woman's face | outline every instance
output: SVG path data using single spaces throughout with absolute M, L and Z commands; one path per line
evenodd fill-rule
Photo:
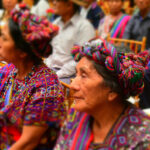
M 8 63 L 13 63 L 18 60 L 17 59 L 17 58 L 20 54 L 19 50 L 16 49 L 15 44 L 9 32 L 8 24 L 6 22 L 2 29 L 1 33 L 0 42 L 0 61 L 6 61 Z
M 140 10 L 144 10 L 150 8 L 150 0 L 137 0 L 135 1 L 137 6 Z
M 123 4 L 122 0 L 108 0 L 108 5 L 110 10 L 110 14 L 115 14 L 116 15 L 121 12 L 122 6 L 123 8 Z
M 98 74 L 91 61 L 89 60 L 85 57 L 83 57 L 79 62 L 77 65 L 76 69 L 77 73 L 76 74 L 76 78 L 74 79 L 73 80 L 71 84 L 71 89 L 75 90 L 74 91 L 74 100 L 75 104 L 74 108 L 79 111 L 90 113 L 92 111 L 97 110 L 95 109 L 100 109 L 103 104 L 108 101 L 108 97 L 110 89 L 104 85 L 104 80 L 102 76 Z
M 2 0 L 3 7 L 8 11 L 10 12 L 15 6 L 18 2 L 18 0 Z

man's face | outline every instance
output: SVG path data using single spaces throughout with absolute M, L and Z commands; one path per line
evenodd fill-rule
M 61 0 L 54 0 L 53 3 L 53 8 L 55 12 L 55 14 L 62 16 L 65 14 L 66 14 L 68 6 L 69 1 Z

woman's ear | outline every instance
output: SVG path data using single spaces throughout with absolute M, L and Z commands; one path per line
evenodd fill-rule
M 118 96 L 118 94 L 116 92 L 110 91 L 108 97 L 108 101 L 112 101 L 116 99 Z

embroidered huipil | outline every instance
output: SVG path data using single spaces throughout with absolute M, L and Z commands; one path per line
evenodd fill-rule
M 78 112 L 73 109 L 74 108 L 71 109 L 69 114 L 68 119 L 65 123 L 63 128 L 62 129 L 56 145 L 54 149 L 57 150 L 134 150 L 149 150 L 150 148 L 150 117 L 147 116 L 143 111 L 136 108 L 132 106 L 128 106 L 118 119 L 116 123 L 113 126 L 106 137 L 103 143 L 93 143 L 93 133 L 91 129 L 91 123 L 93 119 L 92 117 L 85 113 Z
M 5 97 L 10 85 L 11 79 L 16 68 L 11 64 L 10 64 L 0 69 L 0 150 L 4 150 L 9 147 L 18 140 L 20 136 L 22 131 L 22 127 L 25 125 L 48 126 L 48 130 L 44 136 L 45 142 L 36 146 L 39 148 L 41 146 L 45 148 L 52 148 L 55 142 L 55 138 L 58 134 L 59 128 L 65 116 L 65 112 L 64 99 L 62 89 L 57 77 L 55 73 L 44 65 L 42 64 L 35 68 L 35 71 L 31 77 L 27 81 L 14 79 L 14 83 L 15 83 L 13 87 L 11 103 L 8 105 L 4 106 Z

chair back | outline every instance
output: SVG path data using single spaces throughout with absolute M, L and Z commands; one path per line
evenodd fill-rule
M 127 39 L 113 38 L 109 35 L 111 34 L 108 34 L 107 39 L 108 42 L 110 42 L 115 45 L 119 45 L 124 44 L 126 46 L 127 46 L 136 53 L 141 52 L 145 50 L 146 41 L 146 37 L 143 37 L 142 41 L 129 40 Z
M 7 63 L 0 61 L 0 68 L 5 66 Z
M 70 89 L 70 85 L 61 81 L 60 82 L 63 88 L 64 96 L 65 102 L 67 106 L 68 111 L 71 106 L 73 102 L 73 90 Z

